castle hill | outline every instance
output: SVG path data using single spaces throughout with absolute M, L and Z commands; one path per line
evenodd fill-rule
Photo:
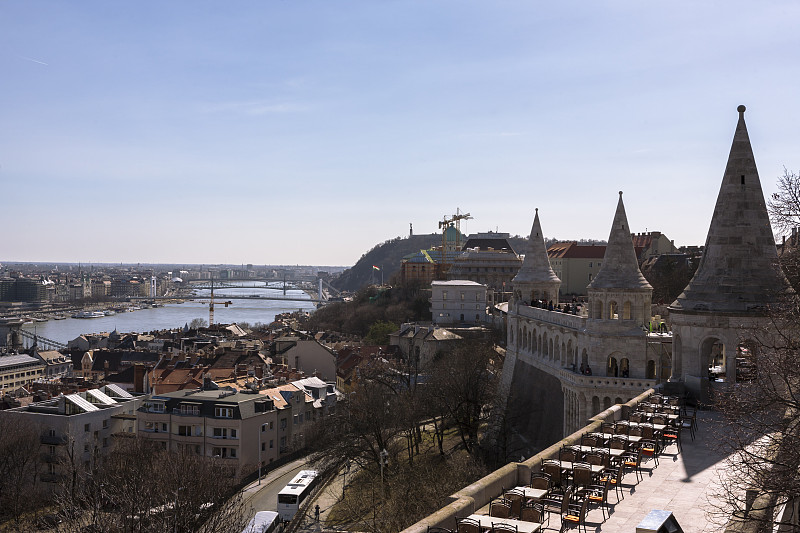
M 474 216 L 459 209 L 439 221 L 440 232 L 391 239 L 371 249 L 352 267 L 319 266 L 3 263 L 0 373 L 1 531 L 402 531 L 407 533 L 565 530 L 729 532 L 797 531 L 798 433 L 793 391 L 800 376 L 797 361 L 797 231 L 775 243 L 775 212 L 798 207 L 790 197 L 765 198 L 741 104 L 738 108 L 732 143 L 704 244 L 679 247 L 661 231 L 638 231 L 646 222 L 629 218 L 626 209 L 639 193 L 610 190 L 597 200 L 607 205 L 607 240 L 560 241 L 545 238 L 559 217 L 531 205 L 532 228 L 526 238 L 495 231 L 466 234 L 461 227 Z

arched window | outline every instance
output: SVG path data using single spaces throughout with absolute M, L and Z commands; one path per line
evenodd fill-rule
M 616 301 L 612 301 L 610 302 L 609 303 L 609 313 L 608 318 L 613 320 L 619 318 L 618 313 L 618 306 Z
M 591 318 L 598 319 L 602 319 L 603 317 L 602 308 L 603 310 L 603 304 L 600 300 L 596 300 L 594 303 L 594 308 L 593 317 Z
M 647 363 L 646 378 L 649 379 L 656 379 L 656 370 L 655 361 L 653 360 L 648 360 Z
M 628 358 L 623 358 L 620 360 L 619 371 L 620 377 L 626 378 L 629 377 L 630 371 L 629 362 Z
M 605 397 L 603 402 L 604 410 L 610 408 L 612 404 L 611 403 L 611 398 L 609 397 Z
M 607 366 L 607 371 L 606 376 L 611 377 L 618 377 L 618 369 L 617 360 L 613 356 L 609 356 Z
M 631 305 L 630 301 L 626 301 L 623 306 L 623 314 L 622 319 L 625 320 L 629 320 L 632 318 L 631 315 Z
M 592 416 L 596 415 L 601 411 L 600 406 L 600 400 L 598 396 L 593 396 L 592 401 Z

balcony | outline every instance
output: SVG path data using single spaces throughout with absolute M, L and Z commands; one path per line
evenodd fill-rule
M 61 436 L 57 436 L 43 435 L 41 438 L 41 443 L 47 445 L 62 445 L 66 443 L 66 438 Z

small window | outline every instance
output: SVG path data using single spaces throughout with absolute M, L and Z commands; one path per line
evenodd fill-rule
M 228 407 L 215 407 L 215 417 L 220 418 L 233 418 L 233 409 Z
M 272 449 L 273 447 L 274 441 L 271 439 L 269 442 L 269 448 Z
M 106 419 L 104 419 L 102 423 L 102 427 L 105 428 L 109 427 L 108 426 L 108 420 Z
M 90 432 L 91 430 L 90 424 L 85 424 L 84 427 L 84 431 L 86 432 Z

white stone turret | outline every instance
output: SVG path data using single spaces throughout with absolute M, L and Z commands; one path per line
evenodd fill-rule
M 633 244 L 622 198 L 622 191 L 620 190 L 618 203 L 601 268 L 588 287 L 590 318 L 594 320 L 619 320 L 625 322 L 626 328 L 644 325 L 650 318 L 652 295 L 652 287 L 641 273 Z
M 530 305 L 533 300 L 553 301 L 554 305 L 558 303 L 558 295 L 561 281 L 551 268 L 542 232 L 537 207 L 531 232 L 528 241 L 528 250 L 525 256 L 522 266 L 512 281 L 514 300 L 525 305 Z

